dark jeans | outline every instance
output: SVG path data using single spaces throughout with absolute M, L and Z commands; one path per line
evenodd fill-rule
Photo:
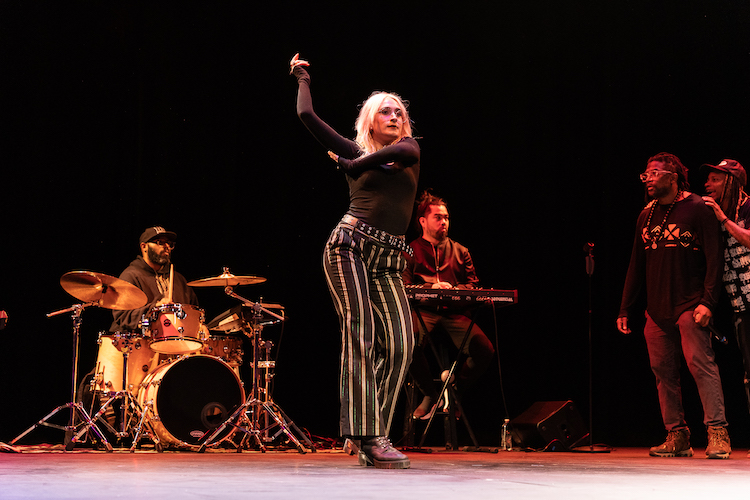
M 663 332 L 647 313 L 644 331 L 652 371 L 655 375 L 662 417 L 666 430 L 678 430 L 687 428 L 682 401 L 680 378 L 681 354 L 684 355 L 688 368 L 696 383 L 704 411 L 704 425 L 709 426 L 726 426 L 724 399 L 719 372 L 711 342 L 711 337 L 708 331 L 700 327 L 693 319 L 693 311 L 689 310 L 683 313 L 677 321 L 676 328 L 669 332 Z

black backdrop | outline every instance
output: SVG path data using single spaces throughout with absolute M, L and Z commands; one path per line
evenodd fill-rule
M 278 352 L 275 399 L 297 423 L 317 435 L 336 436 L 338 326 L 321 271 L 321 246 L 347 205 L 345 183 L 321 148 L 308 134 L 294 114 L 295 81 L 288 74 L 288 61 L 297 50 L 310 62 L 316 111 L 340 132 L 351 135 L 358 104 L 376 89 L 397 91 L 408 100 L 422 148 L 421 188 L 431 187 L 450 202 L 453 237 L 471 248 L 483 287 L 519 289 L 519 304 L 497 310 L 497 339 L 509 417 L 515 417 L 536 401 L 574 399 L 588 421 L 588 299 L 592 291 L 594 440 L 614 445 L 650 445 L 664 436 L 642 335 L 621 336 L 614 327 L 636 216 L 644 200 L 638 177 L 648 157 L 662 150 L 677 154 L 690 169 L 694 191 L 703 191 L 699 165 L 729 157 L 750 163 L 747 139 L 750 7 L 738 1 L 626 2 L 512 2 L 489 2 L 365 7 L 336 2 L 253 4 L 247 2 L 193 3 L 173 7 L 85 2 L 0 2 L 2 61 L 2 258 L 0 262 L 0 307 L 9 313 L 8 327 L 2 331 L 0 440 L 8 441 L 70 396 L 72 326 L 68 315 L 46 318 L 44 314 L 78 303 L 58 285 L 62 274 L 82 268 L 117 276 L 137 253 L 137 237 L 146 226 L 157 224 L 178 232 L 175 267 L 190 280 L 218 275 L 226 265 L 237 275 L 262 275 L 268 282 L 236 290 L 244 297 L 285 304 L 288 318 Z M 717 325 L 730 336 L 730 346 L 718 346 L 734 446 L 750 446 L 750 423 L 743 391 L 741 362 L 731 334 L 730 312 L 723 306 Z M 504 411 L 496 365 L 481 388 L 467 397 L 467 409 L 483 445 L 496 445 Z M 83 312 L 80 370 L 94 367 L 97 332 L 108 327 L 112 312 L 92 307 Z M 237 303 L 218 288 L 197 290 L 209 319 Z M 696 443 L 701 443 L 701 408 L 689 376 L 685 400 Z M 583 244 L 595 242 L 596 269 L 590 281 L 585 272 Z M 479 323 L 494 337 L 493 315 L 483 312 Z M 278 344 L 282 329 L 273 326 L 264 335 Z

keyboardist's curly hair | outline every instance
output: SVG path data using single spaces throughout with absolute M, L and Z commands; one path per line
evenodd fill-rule
M 416 227 L 421 231 L 421 227 L 418 222 L 420 218 L 425 216 L 429 212 L 429 207 L 443 205 L 447 207 L 447 203 L 441 198 L 433 194 L 431 189 L 426 189 L 416 201 L 415 219 L 417 222 Z

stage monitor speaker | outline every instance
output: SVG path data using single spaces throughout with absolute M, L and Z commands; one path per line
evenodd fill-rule
M 537 449 L 545 448 L 556 439 L 561 446 L 557 446 L 555 442 L 549 450 L 554 451 L 568 450 L 571 446 L 578 445 L 580 440 L 586 436 L 587 431 L 577 408 L 571 400 L 566 401 L 544 401 L 534 403 L 530 408 L 510 422 L 511 431 L 514 441 L 523 447 Z

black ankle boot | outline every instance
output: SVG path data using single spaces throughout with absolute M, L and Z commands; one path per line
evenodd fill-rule
M 362 438 L 361 445 L 358 456 L 360 463 L 364 460 L 367 465 L 372 465 L 376 468 L 391 469 L 405 469 L 410 468 L 410 462 L 407 456 L 395 449 L 388 438 L 384 436 L 377 436 Z

